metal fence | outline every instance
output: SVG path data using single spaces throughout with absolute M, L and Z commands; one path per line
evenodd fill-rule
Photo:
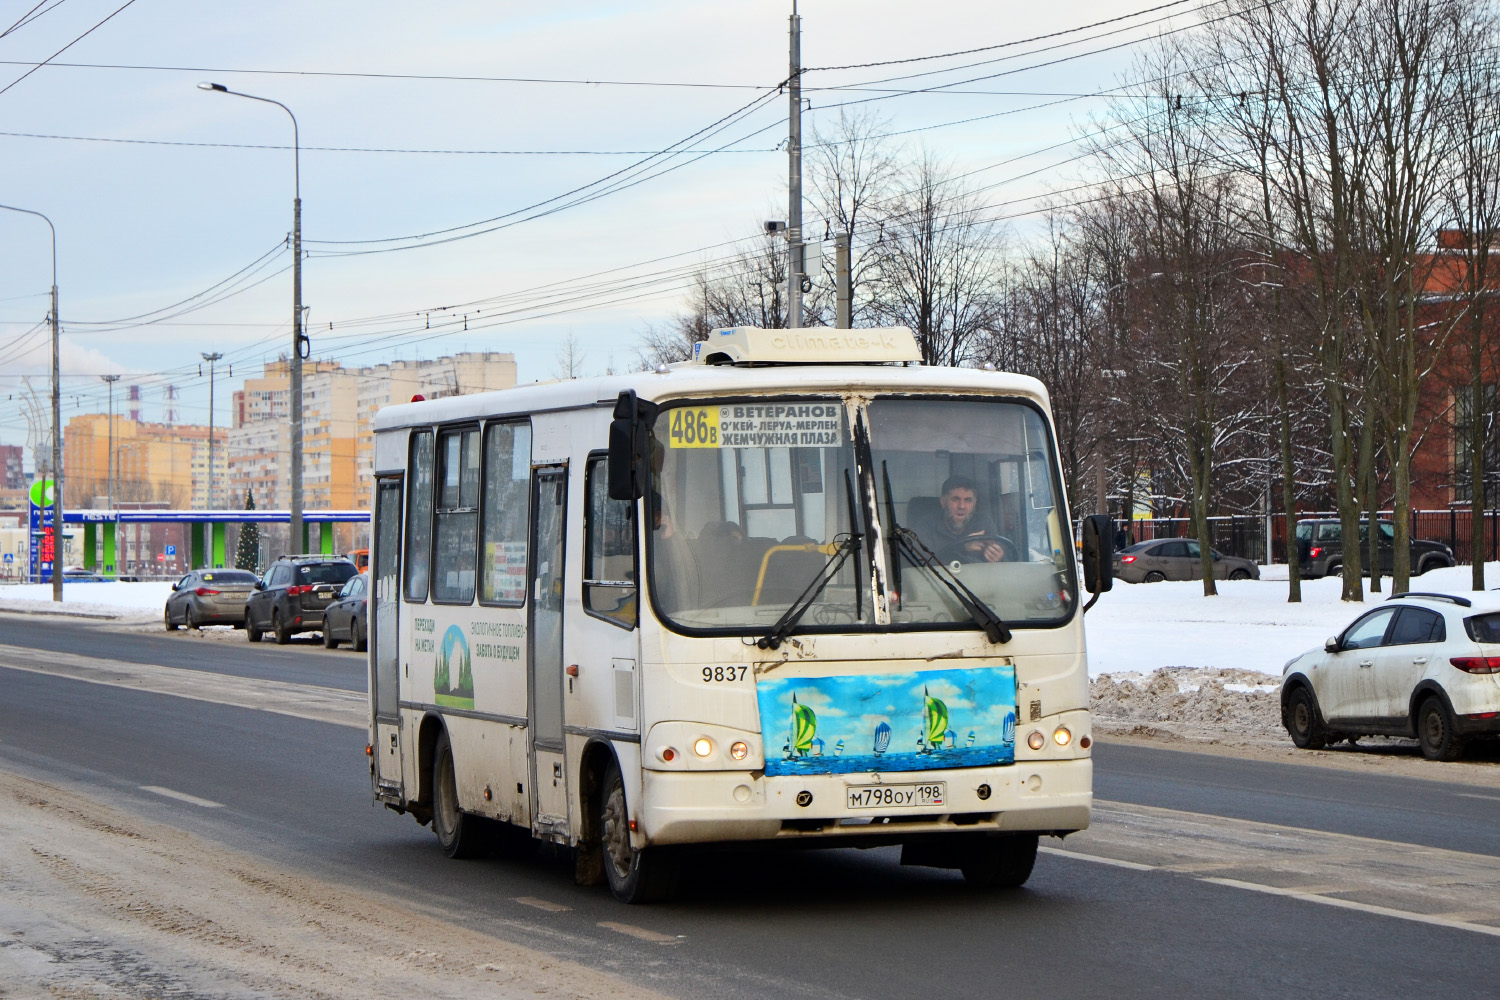
M 1224 554 L 1254 560 L 1262 564 L 1286 562 L 1287 517 L 1278 513 L 1269 519 L 1271 559 L 1267 559 L 1267 518 L 1259 515 L 1210 516 L 1209 525 L 1213 548 Z M 1412 537 L 1440 541 L 1450 546 L 1459 564 L 1472 563 L 1469 510 L 1452 508 L 1437 510 L 1412 510 L 1411 515 Z M 1192 535 L 1192 523 L 1188 518 L 1151 518 L 1134 520 L 1128 530 L 1130 543 L 1160 538 L 1188 537 Z M 1500 559 L 1500 508 L 1485 512 L 1485 530 L 1480 553 L 1485 562 Z M 1337 518 L 1337 512 L 1298 512 L 1297 519 Z M 1391 519 L 1392 511 L 1381 511 L 1380 518 Z

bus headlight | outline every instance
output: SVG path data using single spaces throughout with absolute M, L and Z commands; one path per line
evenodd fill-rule
M 1040 751 L 1045 744 L 1045 737 L 1038 731 L 1034 731 L 1027 736 L 1027 745 L 1034 751 Z
M 694 752 L 700 757 L 706 757 L 710 755 L 713 749 L 713 744 L 707 737 L 701 737 L 694 742 Z
M 1064 747 L 1068 746 L 1072 739 L 1072 734 L 1066 727 L 1059 727 L 1054 731 L 1053 738 L 1059 747 Z
M 737 741 L 730 746 L 730 756 L 737 761 L 744 760 L 748 754 L 748 745 L 742 741 Z

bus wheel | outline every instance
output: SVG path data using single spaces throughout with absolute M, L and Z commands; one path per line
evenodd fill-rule
M 453 757 L 449 736 L 445 730 L 440 735 L 436 744 L 432 774 L 432 826 L 445 856 L 458 859 L 474 857 L 482 852 L 485 831 L 479 818 L 464 814 L 459 806 Z
M 659 847 L 636 850 L 630 843 L 628 814 L 622 777 L 617 763 L 611 761 L 605 772 L 599 802 L 598 830 L 600 835 L 604 873 L 615 898 L 626 903 L 645 903 L 668 899 L 677 889 L 679 866 L 676 854 Z
M 960 868 L 965 880 L 970 884 L 980 888 L 1014 888 L 1025 884 L 1032 872 L 1038 848 L 1038 834 L 1006 834 L 984 837 L 973 846 L 971 855 Z

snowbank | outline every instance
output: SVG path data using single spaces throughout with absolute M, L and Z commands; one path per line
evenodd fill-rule
M 52 602 L 52 584 L 23 584 L 0 587 L 0 611 L 8 611 L 73 614 L 107 618 L 138 619 L 161 613 L 172 587 L 170 582 L 79 582 L 64 582 L 62 606 Z
M 1201 582 L 1167 582 L 1155 584 L 1115 584 L 1088 613 L 1085 620 L 1091 676 L 1126 673 L 1147 675 L 1162 667 L 1217 668 L 1233 672 L 1248 671 L 1279 676 L 1286 661 L 1308 649 L 1321 646 L 1327 637 L 1340 631 L 1370 603 L 1383 600 L 1391 594 L 1390 578 L 1382 578 L 1382 594 L 1367 594 L 1366 605 L 1342 602 L 1340 578 L 1302 581 L 1302 602 L 1289 605 L 1284 567 L 1277 567 L 1280 580 L 1218 581 L 1219 596 L 1205 599 Z M 1412 580 L 1411 590 L 1463 594 L 1471 589 L 1471 567 L 1461 566 L 1431 572 Z M 1500 562 L 1486 565 L 1486 581 L 1500 581 Z

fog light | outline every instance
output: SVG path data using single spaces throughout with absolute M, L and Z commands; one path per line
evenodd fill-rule
M 976 790 L 976 795 L 981 801 L 986 800 L 990 797 L 992 789 L 987 783 L 985 784 L 981 784 Z
M 744 760 L 748 754 L 748 747 L 746 743 L 740 741 L 732 744 L 730 748 L 730 756 L 735 760 Z
M 712 752 L 713 746 L 711 742 L 708 738 L 700 738 L 694 742 L 694 752 L 700 757 L 706 757 Z
M 671 747 L 663 747 L 658 752 L 659 759 L 665 762 L 671 762 L 677 757 L 677 751 Z
M 800 807 L 806 807 L 810 806 L 813 800 L 813 794 L 809 791 L 804 790 L 798 792 L 795 797 L 796 804 Z
M 1068 746 L 1072 739 L 1072 734 L 1066 727 L 1060 727 L 1054 731 L 1053 738 L 1056 743 L 1061 747 Z
M 1027 744 L 1032 750 L 1037 751 L 1041 750 L 1045 743 L 1045 737 L 1039 731 L 1034 731 L 1027 736 Z

